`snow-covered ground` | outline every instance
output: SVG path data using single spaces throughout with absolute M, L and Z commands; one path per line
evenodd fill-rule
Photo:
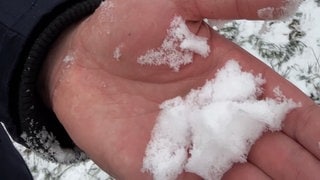
M 313 98 L 318 103 L 320 103 L 320 22 L 317 17 L 320 17 L 320 0 L 308 0 L 302 4 L 295 16 L 285 21 L 260 22 L 244 21 L 238 21 L 239 33 L 235 40 L 238 43 L 244 48 L 270 66 L 276 71 L 285 77 L 298 87 L 305 93 Z
M 256 21 L 239 21 L 227 23 L 220 31 L 267 64 L 273 68 L 279 73 L 284 76 L 317 102 L 320 103 L 320 21 L 316 20 L 320 17 L 320 0 L 309 0 L 304 2 L 299 9 L 298 13 L 293 17 L 284 21 L 272 21 L 268 22 Z M 48 162 L 42 159 L 35 154 L 17 144 L 17 147 L 21 152 L 36 180 L 49 179 L 57 179 L 61 180 L 80 179 L 86 180 L 97 179 L 111 179 L 108 175 L 102 171 L 91 161 L 66 166 Z

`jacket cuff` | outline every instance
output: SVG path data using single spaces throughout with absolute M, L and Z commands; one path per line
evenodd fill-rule
M 93 13 L 95 9 L 99 6 L 102 0 L 85 0 L 74 4 L 73 4 L 68 7 L 49 23 L 39 35 L 33 43 L 25 61 L 21 75 L 21 80 L 19 86 L 18 107 L 20 123 L 20 128 L 22 133 L 20 141 L 27 147 L 40 153 L 40 155 L 49 160 L 64 163 L 70 163 L 86 159 L 86 155 L 75 145 L 57 118 L 52 110 L 46 107 L 37 91 L 37 80 L 40 73 L 40 70 L 48 52 L 54 42 L 63 31 L 72 24 Z

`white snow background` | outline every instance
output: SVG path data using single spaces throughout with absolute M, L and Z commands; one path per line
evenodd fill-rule
M 246 20 L 228 22 L 221 27 L 219 27 L 219 31 L 227 37 L 244 48 L 270 66 L 276 71 L 285 77 L 320 104 L 320 22 L 318 19 L 320 16 L 320 0 L 309 0 L 303 2 L 295 16 L 284 21 L 270 21 L 266 22 L 258 21 L 244 21 Z M 33 153 L 17 144 L 16 146 L 26 161 L 33 175 L 35 180 L 52 179 L 66 180 L 75 179 L 91 180 L 92 179 L 113 179 L 102 171 L 91 161 L 66 166 L 45 161 Z

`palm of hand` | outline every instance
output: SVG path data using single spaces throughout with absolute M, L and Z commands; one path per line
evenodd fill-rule
M 109 1 L 113 2 L 99 8 L 93 15 L 78 26 L 69 50 L 60 57 L 62 58 L 71 51 L 76 60 L 69 66 L 60 68 L 62 73 L 53 93 L 52 98 L 53 109 L 77 145 L 88 153 L 91 158 L 104 169 L 120 179 L 137 179 L 150 178 L 150 175 L 140 173 L 145 149 L 157 116 L 159 112 L 159 104 L 165 100 L 177 96 L 184 96 L 190 89 L 200 87 L 206 80 L 214 77 L 214 73 L 229 59 L 236 58 L 246 70 L 250 70 L 254 67 L 253 71 L 266 73 L 271 80 L 280 78 L 266 67 L 244 52 L 236 46 L 219 36 L 201 21 L 188 21 L 189 29 L 196 34 L 206 37 L 213 53 L 205 60 L 196 55 L 193 64 L 182 67 L 179 73 L 174 72 L 166 66 L 151 67 L 141 66 L 136 62 L 137 58 L 150 49 L 159 47 L 166 35 L 166 31 L 174 15 L 181 14 L 192 20 L 196 19 L 196 14 L 185 14 L 171 1 L 143 2 L 125 3 Z M 247 164 L 233 170 L 238 177 L 245 176 L 250 172 L 252 177 L 266 177 L 251 164 Z M 270 88 L 267 84 L 265 96 L 271 95 L 273 87 L 271 82 Z M 183 178 L 197 179 L 198 177 L 185 173 Z M 121 51 L 121 56 L 115 58 L 114 53 L 117 48 Z M 284 89 L 289 87 L 285 83 Z

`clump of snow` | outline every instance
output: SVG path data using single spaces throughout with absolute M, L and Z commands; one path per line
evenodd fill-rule
M 138 57 L 137 62 L 143 65 L 167 65 L 175 71 L 179 71 L 181 65 L 184 65 L 192 63 L 194 53 L 198 54 L 205 58 L 209 55 L 210 51 L 210 47 L 207 43 L 207 38 L 198 36 L 191 32 L 188 28 L 184 20 L 180 16 L 176 16 L 171 23 L 169 28 L 167 31 L 167 36 L 162 43 L 161 47 L 154 49 L 149 50 L 142 56 Z
M 274 10 L 276 10 L 272 7 L 268 7 L 260 9 L 257 11 L 258 16 L 262 19 L 273 19 L 274 15 L 272 14 L 274 14 Z
M 290 99 L 285 98 L 281 93 L 279 88 L 275 88 L 275 99 L 268 98 L 262 99 L 263 90 L 262 85 L 266 82 L 260 75 L 254 76 L 253 74 L 241 71 L 240 65 L 235 60 L 231 60 L 216 74 L 216 78 L 209 81 L 199 89 L 193 90 L 185 97 L 178 97 L 166 101 L 160 105 L 161 111 L 158 117 L 157 122 L 153 130 L 151 139 L 146 149 L 145 159 L 144 157 L 142 171 L 152 173 L 154 179 L 158 180 L 163 179 L 175 179 L 181 172 L 185 171 L 195 173 L 206 179 L 220 179 L 225 172 L 231 167 L 233 163 L 241 162 L 245 162 L 250 148 L 253 144 L 262 134 L 266 130 L 276 131 L 281 129 L 281 123 L 287 113 L 294 108 L 300 106 Z
M 295 13 L 303 0 L 286 0 L 285 5 L 281 7 L 277 8 L 272 7 L 268 7 L 260 9 L 257 12 L 258 16 L 262 19 L 269 20 L 274 18 L 274 16 L 281 17 L 284 19 L 287 18 Z

